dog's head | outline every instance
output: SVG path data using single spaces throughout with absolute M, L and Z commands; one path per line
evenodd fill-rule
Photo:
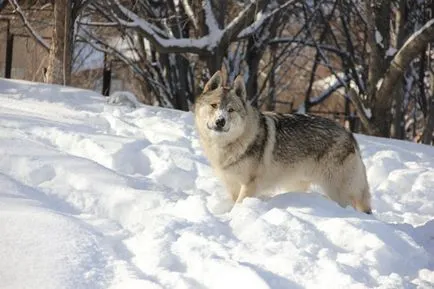
M 221 72 L 217 71 L 211 78 L 205 86 L 201 95 L 197 98 L 195 108 L 196 122 L 200 129 L 212 137 L 225 138 L 235 138 L 241 134 L 245 126 L 245 121 L 247 114 L 247 109 L 246 90 L 243 79 L 241 75 L 237 76 L 232 86 L 227 88 L 225 85 L 225 78 Z

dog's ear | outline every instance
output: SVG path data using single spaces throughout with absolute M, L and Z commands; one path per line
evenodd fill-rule
M 233 84 L 234 90 L 236 95 L 245 101 L 246 101 L 247 96 L 246 95 L 246 90 L 244 80 L 242 75 L 238 75 L 235 79 L 234 82 L 234 86 Z
M 220 70 L 218 70 L 210 79 L 206 84 L 204 88 L 203 93 L 204 93 L 215 90 L 223 85 L 223 76 Z

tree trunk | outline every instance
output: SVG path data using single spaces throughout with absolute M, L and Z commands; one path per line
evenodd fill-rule
M 396 87 L 393 93 L 394 100 L 395 98 L 394 104 L 394 108 L 393 121 L 391 125 L 390 135 L 392 138 L 399 139 L 404 139 L 404 118 L 403 103 L 404 93 L 405 93 L 403 88 L 404 84 L 404 79 L 402 79 L 396 83 Z
M 251 103 L 256 107 L 258 106 L 259 95 L 258 85 L 259 71 L 260 67 L 260 63 L 265 51 L 266 47 L 266 42 L 261 35 L 265 33 L 268 29 L 268 35 L 269 39 L 276 37 L 280 19 L 281 19 L 281 13 L 277 12 L 270 22 L 265 25 L 263 29 L 256 34 L 251 36 L 248 40 L 247 50 L 245 58 L 248 66 L 248 78 L 246 88 L 247 94 L 252 101 Z M 273 83 L 274 81 L 274 76 L 276 65 L 273 64 L 270 73 L 274 74 L 273 75 Z M 275 89 L 273 86 L 270 91 L 274 95 L 270 97 L 275 99 Z M 272 51 L 277 52 L 276 44 L 275 43 L 272 50 L 270 46 L 270 52 Z M 270 58 L 274 61 L 275 57 L 274 55 Z
M 46 77 L 46 81 L 49 83 L 56 84 L 69 85 L 71 78 L 72 41 L 72 37 L 73 31 L 71 23 L 71 5 L 70 0 L 56 0 L 54 6 L 54 26 L 50 49 L 49 60 Z
M 254 37 L 255 36 L 251 36 L 248 41 L 247 50 L 245 59 L 247 60 L 248 72 L 248 77 L 246 87 L 246 92 L 253 106 L 258 107 L 258 99 L 256 96 L 258 92 L 258 76 L 259 64 L 262 57 L 262 47 L 258 46 Z
M 378 104 L 377 85 L 386 72 L 387 64 L 385 57 L 386 51 L 389 47 L 389 43 L 390 33 L 389 29 L 390 15 L 390 0 L 378 1 L 367 0 L 366 4 L 368 32 L 368 41 L 370 50 L 369 55 L 368 86 L 367 84 L 367 101 L 372 109 L 372 119 L 371 119 L 380 135 L 388 137 L 390 128 L 391 114 L 390 105 L 386 108 Z M 388 98 L 392 99 L 391 95 L 387 95 Z
M 207 68 L 209 69 L 210 75 L 212 75 L 218 70 L 220 70 L 223 62 L 225 52 L 227 47 L 222 46 L 218 46 L 208 55 L 206 57 Z
M 427 44 L 434 41 L 434 18 L 428 22 L 420 29 L 413 34 L 400 49 L 393 58 L 384 76 L 384 79 L 380 87 L 376 93 L 376 99 L 373 108 L 373 116 L 372 120 L 376 131 L 375 135 L 379 136 L 388 137 L 390 133 L 391 116 L 390 109 L 393 98 L 391 97 L 397 82 L 401 80 L 407 67 L 416 56 L 423 51 Z
M 276 100 L 276 88 L 275 90 L 276 82 L 277 64 L 278 60 L 277 55 L 277 48 L 278 48 L 276 44 L 272 44 L 270 47 L 270 53 L 271 57 L 272 65 L 270 69 L 270 74 L 269 78 L 268 83 L 269 90 L 267 98 L 265 102 L 265 110 L 268 111 L 273 111 L 275 110 Z
M 405 95 L 409 91 L 404 91 L 406 81 L 405 77 L 401 77 L 403 78 L 397 82 L 396 87 L 393 94 L 394 102 L 394 107 L 393 120 L 391 126 L 390 137 L 397 139 L 404 139 L 405 134 L 404 123 L 404 110 L 403 103 Z M 404 29 L 409 22 L 407 9 L 406 0 L 399 0 L 399 9 L 396 14 L 395 19 L 396 24 L 396 28 L 395 32 L 396 38 L 393 44 L 394 47 L 401 47 L 404 43 L 404 41 L 408 36 L 410 29 Z
M 423 133 L 423 143 L 426 144 L 432 144 L 433 140 L 434 122 L 434 72 L 431 70 L 429 74 L 430 78 L 430 92 L 428 108 L 428 114 L 426 122 Z

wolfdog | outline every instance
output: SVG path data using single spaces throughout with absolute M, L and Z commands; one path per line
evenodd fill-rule
M 343 207 L 350 205 L 357 210 L 368 214 L 372 213 L 370 202 L 371 198 L 365 170 L 358 145 L 352 134 L 332 120 L 316 116 L 303 114 L 282 114 L 262 112 L 255 108 L 247 101 L 244 81 L 241 75 L 237 76 L 231 87 L 225 86 L 226 77 L 221 71 L 217 71 L 206 84 L 202 93 L 195 101 L 195 123 L 202 148 L 217 176 L 222 180 L 235 203 L 240 203 L 247 197 L 267 195 L 273 190 L 279 189 L 288 192 L 306 191 L 312 183 L 320 186 L 328 197 Z

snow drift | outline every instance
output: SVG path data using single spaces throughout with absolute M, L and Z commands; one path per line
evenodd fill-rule
M 144 106 L 135 108 L 110 105 L 102 96 L 90 91 L 18 81 L 0 80 L 0 288 L 274 288 L 434 288 L 434 149 L 428 146 L 363 136 L 358 136 L 373 196 L 374 215 L 370 216 L 340 207 L 322 196 L 314 186 L 309 193 L 286 193 L 264 200 L 249 198 L 229 212 L 231 205 L 222 185 L 215 177 L 201 152 L 195 133 L 191 113 Z

